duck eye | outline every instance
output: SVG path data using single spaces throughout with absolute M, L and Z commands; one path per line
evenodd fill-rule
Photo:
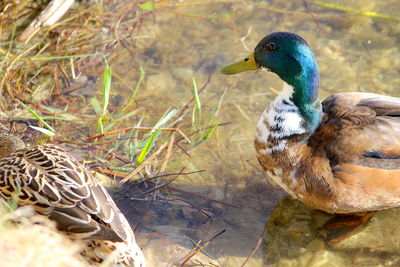
M 271 42 L 272 43 L 268 43 L 266 46 L 266 49 L 270 51 L 276 50 L 277 49 L 277 45 L 275 43 Z

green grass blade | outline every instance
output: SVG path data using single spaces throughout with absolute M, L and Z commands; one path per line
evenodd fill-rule
M 174 117 L 179 110 L 178 108 L 174 108 L 176 109 L 168 110 L 167 111 L 162 117 L 156 124 L 154 127 L 155 129 L 164 127 L 165 124 L 173 117 Z
M 194 94 L 196 107 L 200 110 L 201 110 L 201 104 L 199 96 L 197 84 L 195 79 L 194 77 L 192 78 L 193 80 Z
M 101 55 L 101 53 L 87 53 L 89 54 L 71 55 L 58 56 L 42 57 L 24 58 L 20 58 L 22 59 L 26 59 L 34 61 L 47 61 L 51 60 L 68 59 L 81 58 L 95 56 Z
M 106 61 L 106 66 L 104 70 L 104 74 L 103 91 L 103 102 L 102 115 L 104 115 L 106 113 L 109 102 L 111 86 L 112 74 L 111 68 L 109 66 L 107 62 Z
M 151 149 L 155 141 L 156 137 L 160 131 L 158 128 L 151 136 L 148 141 L 147 141 L 145 146 L 141 152 L 140 153 L 138 157 L 136 162 L 137 164 L 141 164 L 144 160 Z
M 87 122 L 83 120 L 79 119 L 64 118 L 65 117 L 59 116 L 60 117 L 52 116 L 42 116 L 40 117 L 44 120 L 54 120 L 65 121 L 69 121 L 73 120 L 73 121 L 78 123 L 80 124 L 87 125 Z M 13 118 L 16 120 L 29 120 L 36 119 L 36 117 L 30 116 L 18 116 Z
M 105 128 L 106 132 L 107 131 L 111 130 L 113 126 L 117 123 L 118 123 L 123 120 L 129 118 L 133 116 L 138 115 L 139 111 L 138 110 L 134 110 L 132 111 L 127 113 L 117 118 L 112 118 L 114 119 L 110 122 L 109 122 Z
M 41 116 L 39 115 L 28 106 L 19 100 L 17 98 L 18 103 L 19 103 L 26 109 L 37 119 L 43 124 L 46 128 L 54 133 L 56 132 L 54 128 L 53 128 L 43 120 Z
M 134 101 L 139 90 L 144 79 L 146 73 L 144 69 L 141 66 L 140 68 L 140 76 L 135 88 L 132 94 L 127 102 L 127 104 L 123 107 L 122 112 L 126 111 L 126 109 L 130 106 L 131 106 Z
M 218 125 L 220 123 L 221 119 L 217 121 L 206 133 L 201 139 L 204 141 L 208 139 L 214 131 Z
M 42 133 L 46 135 L 51 137 L 55 136 L 55 133 L 47 129 L 35 126 L 29 125 L 29 127 Z
M 193 145 L 194 146 L 187 151 L 189 152 L 195 148 L 200 145 L 208 139 L 217 127 L 219 124 L 221 120 L 222 119 L 220 119 L 202 136 L 198 142 Z
M 97 121 L 98 131 L 101 135 L 102 134 L 104 133 L 103 116 L 100 116 Z
M 192 78 L 193 82 L 194 94 L 195 104 L 194 109 L 192 115 L 192 123 L 194 126 L 195 122 L 195 116 L 197 110 L 198 118 L 198 124 L 200 125 L 202 115 L 201 114 L 201 110 L 202 108 L 200 99 L 197 84 L 195 79 L 194 77 Z
M 155 8 L 155 3 L 152 1 L 147 1 L 139 5 L 139 8 L 142 10 L 149 11 L 153 11 Z
M 91 99 L 91 103 L 95 111 L 99 116 L 97 120 L 98 132 L 103 135 L 105 126 L 104 123 L 108 120 L 108 116 L 106 115 L 110 97 L 111 86 L 112 76 L 112 72 L 106 60 L 106 65 L 104 70 L 103 79 L 103 90 L 101 107 L 100 108 L 100 103 L 98 103 L 97 99 L 93 98 Z
M 195 129 L 196 115 L 196 109 L 194 106 L 192 113 L 192 131 L 195 131 L 196 127 Z
M 98 116 L 101 116 L 102 106 L 101 108 L 100 102 L 96 99 L 98 98 L 93 97 L 91 99 L 90 97 L 90 102 L 92 106 L 93 109 Z
M 76 116 L 70 113 L 63 110 L 57 108 L 44 105 L 42 105 L 42 107 L 50 112 L 52 112 L 56 114 L 62 118 L 53 117 L 53 119 L 71 120 L 72 121 L 79 121 L 80 119 Z
M 156 124 L 153 130 L 149 133 L 152 133 L 150 137 L 146 142 L 136 161 L 137 165 L 143 162 L 149 152 L 150 152 L 159 136 L 161 132 L 160 128 L 164 127 L 164 126 L 169 120 L 175 116 L 179 109 L 171 109 L 173 110 L 168 110 Z
M 216 117 L 221 109 L 222 103 L 227 92 L 228 88 L 225 88 L 224 92 L 223 93 L 220 98 L 219 102 L 217 106 L 217 109 L 215 115 Z
M 72 55 L 57 56 L 41 57 L 22 57 L 18 58 L 18 60 L 22 60 L 39 61 L 46 61 L 55 60 L 77 58 L 89 57 L 94 56 L 101 55 L 101 53 L 89 53 L 91 54 Z M 15 60 L 15 57 L 2 57 L 0 60 L 4 61 Z
M 371 11 L 364 11 L 346 7 L 329 3 L 318 1 L 313 1 L 313 4 L 321 6 L 327 8 L 331 9 L 344 11 L 347 12 L 361 15 L 370 17 L 383 19 L 395 21 L 400 21 L 400 18 L 391 16 L 391 15 L 384 14 Z

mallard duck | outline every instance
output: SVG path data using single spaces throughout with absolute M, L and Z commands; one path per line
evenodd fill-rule
M 58 146 L 50 144 L 29 147 L 25 148 L 25 143 L 17 137 L 1 134 L 0 139 L 0 196 L 7 200 L 12 198 L 21 206 L 28 205 L 32 206 L 36 213 L 47 217 L 56 222 L 57 229 L 71 239 L 82 239 L 87 245 L 81 253 L 91 264 L 100 264 L 104 261 L 110 262 L 117 266 L 126 266 L 145 267 L 145 261 L 141 250 L 136 243 L 134 234 L 128 222 L 104 187 L 97 183 L 88 170 L 73 157 Z
M 318 99 L 319 73 L 316 60 L 308 44 L 302 37 L 290 32 L 275 32 L 264 37 L 256 46 L 254 52 L 243 60 L 221 69 L 222 74 L 233 74 L 250 70 L 264 69 L 277 74 L 284 83 L 283 90 L 262 114 L 256 126 L 255 145 L 258 159 L 267 174 L 288 193 L 314 208 L 331 213 L 353 213 L 379 210 L 400 206 L 400 162 L 395 160 L 400 158 L 400 98 L 370 93 L 352 92 L 331 95 L 322 102 Z

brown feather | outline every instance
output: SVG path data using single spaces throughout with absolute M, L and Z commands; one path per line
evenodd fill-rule
M 342 164 L 335 167 L 333 171 L 336 183 L 337 191 L 345 193 L 339 196 L 340 200 L 343 204 L 343 207 L 347 206 L 352 209 L 358 211 L 365 211 L 365 207 L 368 207 L 368 210 L 377 210 L 400 206 L 400 169 L 392 170 L 381 169 L 373 168 L 351 164 Z
M 117 207 L 105 188 L 96 182 L 93 176 L 77 160 L 57 146 L 51 145 L 42 145 L 19 150 L 10 154 L 6 150 L 14 146 L 14 137 L 6 137 L 0 134 L 0 155 L 8 155 L 0 160 L 0 196 L 6 199 L 14 198 L 19 205 L 31 205 L 36 212 L 47 217 L 56 222 L 57 228 L 70 238 L 77 239 L 87 239 L 88 245 L 83 254 L 95 263 L 101 263 L 112 254 L 112 261 L 119 266 L 145 266 L 145 261 L 142 252 L 136 243 L 133 232 L 127 220 Z M 100 249 L 101 253 L 94 251 L 93 244 L 107 249 Z
M 318 129 L 309 142 L 325 146 L 328 156 L 335 163 L 356 159 L 362 156 L 367 152 L 375 152 L 390 156 L 400 156 L 400 99 L 391 97 L 368 93 L 341 93 L 329 97 L 322 102 L 324 114 L 323 121 Z M 384 110 L 385 106 L 389 107 Z
M 23 189 L 24 195 L 15 195 L 26 205 L 32 205 L 39 212 L 56 221 L 58 229 L 73 237 L 75 233 L 78 238 L 102 239 L 114 241 L 124 241 L 127 237 L 126 231 L 122 229 L 118 218 L 121 213 L 108 195 L 85 168 L 71 156 L 58 147 L 51 145 L 42 145 L 24 150 L 8 156 L 0 161 L 0 180 L 4 181 L 16 174 L 16 178 L 10 179 L 12 190 L 5 188 L 0 188 L 0 190 L 9 193 L 16 192 L 18 185 Z M 39 195 L 41 203 L 47 205 L 47 209 L 43 210 L 43 206 L 37 207 Z M 34 176 L 17 175 L 22 170 Z M 14 167 L 7 172 L 2 167 L 6 165 Z M 26 194 L 34 197 L 27 199 L 23 199 Z
M 304 202 L 318 209 L 334 213 L 357 212 L 384 209 L 400 205 L 400 117 L 400 99 L 369 93 L 341 93 L 329 97 L 322 102 L 323 116 L 319 127 L 305 142 L 301 142 L 291 137 L 287 138 L 287 149 L 270 153 L 262 153 L 269 145 L 256 140 L 256 148 L 259 161 L 264 168 L 284 189 Z

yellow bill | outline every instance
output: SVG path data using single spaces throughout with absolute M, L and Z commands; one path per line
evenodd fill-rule
M 238 73 L 246 71 L 255 70 L 262 68 L 256 64 L 254 57 L 254 52 L 253 52 L 243 60 L 240 61 L 224 67 L 220 70 L 222 74 L 229 75 Z

